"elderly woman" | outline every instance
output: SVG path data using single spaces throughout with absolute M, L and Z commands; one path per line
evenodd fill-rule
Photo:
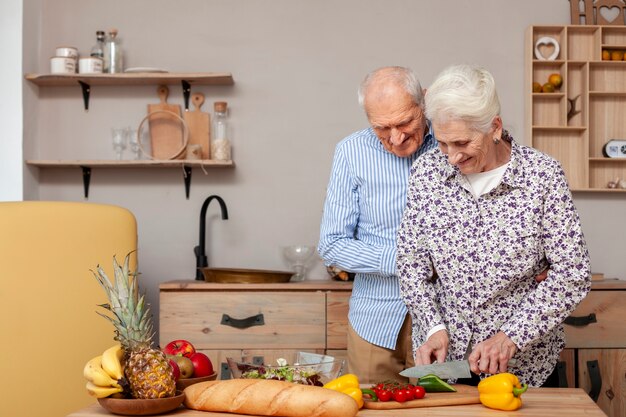
M 503 128 L 499 102 L 492 74 L 476 66 L 458 65 L 444 70 L 428 90 L 425 98 L 426 116 L 431 121 L 439 147 L 418 159 L 411 169 L 406 208 L 397 238 L 397 263 L 402 297 L 412 316 L 415 365 L 452 360 L 468 359 L 474 376 L 468 383 L 476 384 L 487 375 L 509 371 L 531 386 L 558 386 L 556 365 L 565 343 L 562 322 L 585 296 L 590 288 L 588 251 L 564 173 L 558 162 L 534 149 L 516 143 Z M 534 277 L 549 266 L 547 279 L 537 282 Z

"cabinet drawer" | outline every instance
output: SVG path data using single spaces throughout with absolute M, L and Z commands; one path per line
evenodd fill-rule
M 347 349 L 348 314 L 350 293 L 332 292 L 327 294 L 327 349 Z
M 591 315 L 595 315 L 595 321 L 587 324 L 578 326 L 565 324 L 566 337 L 566 347 L 571 348 L 609 348 L 626 346 L 626 333 L 624 325 L 624 317 L 626 317 L 626 300 L 624 291 L 598 290 L 592 290 L 569 318 L 585 319 Z
M 279 348 L 284 349 L 325 349 L 326 314 L 325 293 L 318 292 L 183 292 L 160 292 L 160 339 L 162 344 L 175 339 L 188 339 L 199 349 L 244 349 L 248 348 L 263 349 Z M 256 316 L 260 319 L 249 327 L 243 328 L 234 327 L 240 321 Z

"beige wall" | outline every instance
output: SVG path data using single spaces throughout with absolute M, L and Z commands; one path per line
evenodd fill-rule
M 185 200 L 182 173 L 176 170 L 93 170 L 89 201 L 118 204 L 131 210 L 138 219 L 140 268 L 154 311 L 158 311 L 158 285 L 161 281 L 193 277 L 195 265 L 193 247 L 197 245 L 199 208 L 209 194 L 220 194 L 229 206 L 230 221 L 220 221 L 216 205 L 209 209 L 207 240 L 209 261 L 213 266 L 285 269 L 279 247 L 296 243 L 317 244 L 323 200 L 335 144 L 344 136 L 367 123 L 356 101 L 356 87 L 365 73 L 379 66 L 394 64 L 414 67 L 426 87 L 441 68 L 453 63 L 476 62 L 492 70 L 498 82 L 505 124 L 521 142 L 523 135 L 523 50 L 525 29 L 532 24 L 569 24 L 569 3 L 564 0 L 385 1 L 363 0 L 265 0 L 188 0 L 175 2 L 162 0 L 70 0 L 26 1 L 25 22 L 42 22 L 38 25 L 25 25 L 25 72 L 48 72 L 48 60 L 57 45 L 75 45 L 84 54 L 91 48 L 97 29 L 118 28 L 125 48 L 127 67 L 147 66 L 182 72 L 231 71 L 236 82 L 233 87 L 193 87 L 207 96 L 206 111 L 216 99 L 228 101 L 232 112 L 235 170 L 210 170 L 207 176 L 197 169 L 193 173 L 190 200 Z M 156 87 L 93 87 L 90 112 L 84 112 L 79 88 L 40 88 L 25 84 L 25 158 L 113 158 L 109 128 L 137 125 L 145 114 L 147 103 L 157 103 Z M 594 271 L 626 279 L 623 256 L 626 246 L 624 219 L 610 217 L 626 213 L 626 196 L 576 195 L 590 249 Z M 44 170 L 39 173 L 39 184 L 26 190 L 27 199 L 82 201 L 81 173 L 76 170 Z M 182 91 L 173 85 L 169 101 L 182 105 Z M 327 278 L 321 262 L 316 263 L 311 278 Z

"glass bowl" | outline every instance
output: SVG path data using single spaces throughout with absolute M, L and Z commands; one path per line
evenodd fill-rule
M 227 358 L 228 365 L 233 378 L 254 379 L 266 379 L 283 380 L 300 384 L 320 386 L 338 377 L 342 372 L 345 361 L 328 356 L 305 352 L 299 352 L 293 364 L 278 364 L 274 365 L 258 364 L 240 361 L 231 358 Z

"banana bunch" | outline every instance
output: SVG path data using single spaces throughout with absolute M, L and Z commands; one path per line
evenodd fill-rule
M 107 397 L 116 393 L 123 392 L 123 389 L 120 383 L 124 376 L 122 364 L 123 348 L 118 344 L 106 350 L 100 355 L 93 358 L 87 362 L 82 373 L 87 380 L 86 387 L 89 395 L 99 398 Z

